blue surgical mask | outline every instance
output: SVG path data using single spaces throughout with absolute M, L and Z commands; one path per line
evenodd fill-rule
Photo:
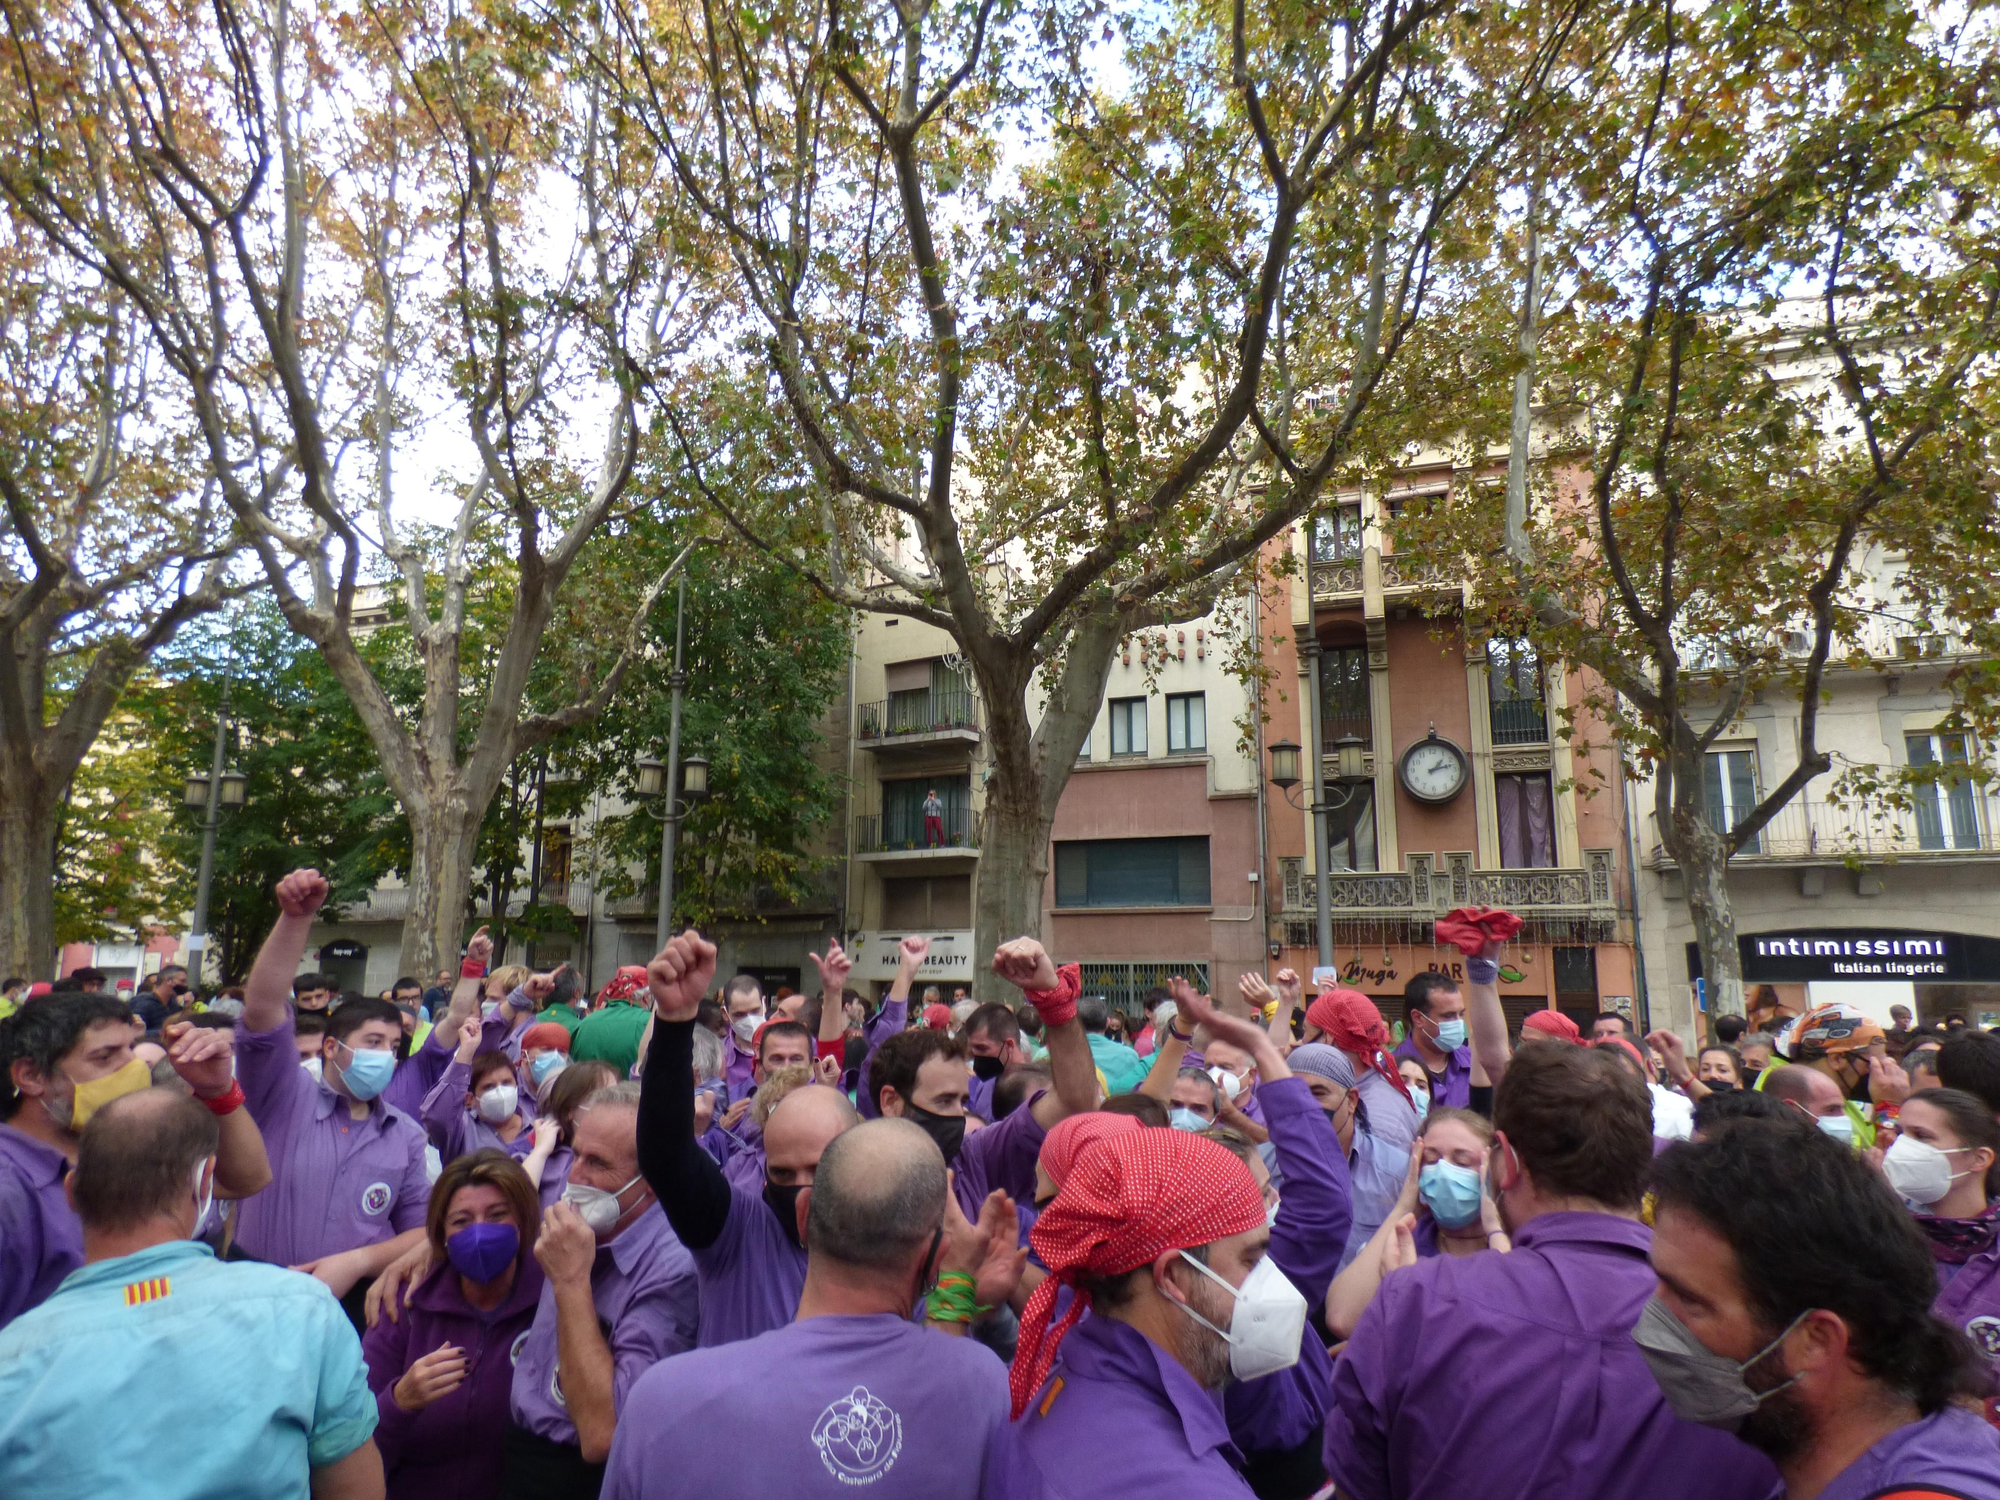
M 1466 1044 L 1467 1036 L 1466 1024 L 1462 1018 L 1454 1018 L 1437 1024 L 1437 1046 L 1444 1051 L 1454 1051 Z
M 1427 1116 L 1431 1102 L 1430 1092 L 1424 1088 L 1412 1086 L 1410 1090 L 1411 1099 L 1420 1122 Z
M 1419 1196 L 1441 1227 L 1454 1230 L 1465 1228 L 1478 1219 L 1481 1207 L 1482 1185 L 1480 1173 L 1452 1162 L 1442 1160 L 1422 1166 L 1419 1177 Z
M 343 1042 L 339 1045 L 348 1052 L 348 1061 L 340 1067 L 341 1078 L 347 1092 L 358 1101 L 372 1101 L 387 1087 L 395 1072 L 396 1058 L 392 1052 L 369 1049 L 356 1051 Z
M 1170 1113 L 1170 1124 L 1176 1129 L 1192 1132 L 1198 1132 L 1209 1128 L 1212 1122 L 1190 1109 L 1182 1107 L 1173 1109 Z
M 538 1054 L 530 1064 L 530 1074 L 535 1084 L 539 1086 L 566 1064 L 569 1059 L 560 1051 L 550 1050 Z
M 1853 1122 L 1844 1109 L 1837 1114 L 1818 1117 L 1815 1122 L 1820 1130 L 1844 1144 L 1852 1146 L 1853 1140 Z

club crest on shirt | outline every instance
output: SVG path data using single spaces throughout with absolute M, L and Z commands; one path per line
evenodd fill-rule
M 530 1330 L 523 1330 L 512 1343 L 509 1354 L 510 1366 L 517 1365 L 522 1352 L 529 1336 Z
M 848 1395 L 832 1402 L 820 1415 L 810 1435 L 828 1471 L 844 1484 L 861 1485 L 872 1483 L 888 1472 L 901 1451 L 901 1417 L 862 1386 L 856 1386 Z
M 393 1199 L 393 1191 L 390 1185 L 385 1182 L 375 1182 L 366 1188 L 361 1197 L 361 1207 L 364 1213 L 377 1217 L 387 1211 Z
M 1977 1350 L 1990 1359 L 2000 1360 L 2000 1317 L 1989 1315 L 1973 1318 L 1964 1325 L 1965 1332 Z
M 551 1370 L 549 1385 L 549 1395 L 556 1404 L 566 1410 L 567 1406 L 560 1379 L 560 1369 L 559 1365 Z

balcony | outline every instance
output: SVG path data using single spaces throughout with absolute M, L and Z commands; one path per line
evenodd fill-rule
M 1362 593 L 1362 567 L 1360 557 L 1314 561 L 1310 568 L 1311 591 L 1314 602 L 1351 602 L 1359 599 Z
M 1549 736 L 1545 704 L 1538 698 L 1493 699 L 1490 704 L 1491 739 L 1494 745 L 1538 744 L 1548 742 Z
M 1981 799 L 1966 790 L 1955 796 L 1933 794 L 1914 809 L 1873 811 L 1837 803 L 1795 802 L 1784 807 L 1733 857 L 1732 864 L 1827 864 L 1892 860 L 1955 863 L 1986 859 L 2000 853 L 1993 817 L 1982 815 Z M 1656 869 L 1672 869 L 1674 861 L 1656 841 L 1651 860 Z
M 1503 906 L 1525 919 L 1524 941 L 1608 941 L 1619 916 L 1613 889 L 1613 853 L 1609 850 L 1585 850 L 1581 868 L 1475 870 L 1468 854 L 1409 854 L 1403 871 L 1329 873 L 1329 904 L 1337 923 L 1351 925 L 1358 919 L 1402 931 L 1405 942 L 1430 942 L 1429 926 L 1440 914 L 1463 905 Z M 1318 879 L 1304 870 L 1301 858 L 1282 860 L 1283 916 L 1288 928 L 1315 920 Z
M 1381 586 L 1386 597 L 1458 592 L 1458 582 L 1441 564 L 1419 553 L 1384 553 L 1379 560 Z M 1364 588 L 1363 560 L 1358 552 L 1352 556 L 1315 560 L 1310 565 L 1311 594 L 1316 604 L 1350 604 L 1361 601 Z
M 971 870 L 976 863 L 981 821 L 975 813 L 946 810 L 938 833 L 927 833 L 921 815 L 867 814 L 856 817 L 854 832 L 854 858 L 885 867 L 908 867 L 906 872 L 949 873 Z
M 967 690 L 933 690 L 926 692 L 899 693 L 889 699 L 859 705 L 857 717 L 858 738 L 865 747 L 878 752 L 951 744 L 976 745 L 980 737 L 977 698 Z

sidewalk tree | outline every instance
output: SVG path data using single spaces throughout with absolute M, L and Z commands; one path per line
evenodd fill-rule
M 133 312 L 87 271 L 49 253 L 39 235 L 13 218 L 0 217 L 0 969 L 13 974 L 48 976 L 60 941 L 121 931 L 153 913 L 136 893 L 113 893 L 136 842 L 120 835 L 122 770 L 79 793 L 78 778 L 134 674 L 187 623 L 218 607 L 230 593 L 230 559 L 238 543 L 233 524 L 193 460 L 185 414 Z M 68 858 L 59 882 L 56 851 L 64 840 Z
M 742 308 L 733 354 L 661 394 L 657 409 L 713 507 L 738 534 L 796 568 L 839 604 L 926 620 L 955 636 L 983 702 L 987 780 L 975 924 L 979 949 L 1039 928 L 1051 822 L 1123 637 L 1247 591 L 1261 547 L 1301 517 L 1371 447 L 1399 445 L 1428 395 L 1399 375 L 1414 353 L 1442 365 L 1463 270 L 1479 258 L 1506 165 L 1553 69 L 1591 65 L 1575 42 L 1582 4 L 1361 3 L 1343 10 L 1187 3 L 1114 12 L 1096 5 L 781 0 L 750 23 L 737 11 L 616 6 L 629 48 L 615 70 L 689 199 L 722 238 Z
M 1825 684 L 1875 616 L 1945 619 L 1995 649 L 1991 581 L 2000 574 L 2000 516 L 1994 505 L 1994 356 L 2000 352 L 2000 251 L 1990 26 L 1933 32 L 1919 6 L 1871 0 L 1861 7 L 1798 4 L 1782 29 L 1759 12 L 1654 8 L 1628 33 L 1609 85 L 1550 111 L 1537 219 L 1485 321 L 1495 329 L 1514 298 L 1514 369 L 1496 368 L 1463 412 L 1464 473 L 1505 445 L 1512 461 L 1505 495 L 1475 483 L 1402 520 L 1403 544 L 1465 554 L 1474 573 L 1475 628 L 1534 638 L 1541 650 L 1596 674 L 1588 705 L 1653 777 L 1656 834 L 1683 874 L 1712 1014 L 1742 1014 L 1742 980 L 1726 863 L 1834 761 L 1819 737 Z M 1708 797 L 1706 755 L 1760 693 L 1800 703 L 1796 760 L 1728 825 Z M 1993 722 L 1990 664 L 1957 674 L 1965 711 Z M 1902 556 L 1897 599 L 1864 590 L 1865 566 Z M 1527 442 L 1531 385 L 1542 431 L 1532 459 Z
M 319 11 L 266 0 L 165 9 L 119 0 L 0 0 L 10 44 L 0 64 L 0 194 L 79 270 L 110 283 L 148 334 L 194 423 L 203 473 L 247 540 L 289 626 L 319 649 L 356 711 L 410 827 L 409 904 L 400 967 L 430 973 L 458 947 L 466 920 L 482 820 L 509 766 L 609 703 L 622 682 L 651 591 L 577 697 L 539 713 L 520 706 L 538 648 L 580 555 L 630 494 L 639 440 L 638 391 L 692 321 L 674 198 L 598 72 L 579 67 L 543 11 L 421 3 Z M 402 598 L 423 684 L 418 707 L 402 712 L 362 651 L 356 599 L 381 574 Z M 464 626 L 477 559 L 507 557 L 506 627 L 489 653 L 468 654 Z M 442 522 L 441 558 L 419 543 L 418 520 Z M 436 472 L 462 453 L 458 478 Z

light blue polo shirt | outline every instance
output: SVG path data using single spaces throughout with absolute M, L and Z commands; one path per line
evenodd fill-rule
M 49 1299 L 0 1330 L 0 1495 L 144 1495 L 149 1500 L 258 1500 L 309 1495 L 310 1469 L 343 1459 L 371 1437 L 378 1418 L 357 1336 L 330 1290 L 306 1274 L 256 1263 L 220 1263 L 206 1244 L 182 1240 L 85 1266 L 71 1273 Z

